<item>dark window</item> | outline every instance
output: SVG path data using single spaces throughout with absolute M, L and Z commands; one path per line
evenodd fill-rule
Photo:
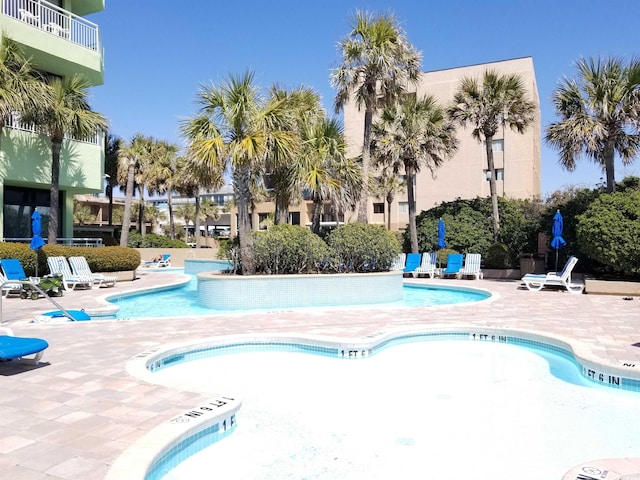
M 300 225 L 300 212 L 290 212 L 289 216 L 290 218 L 290 224 L 293 225 Z
M 373 212 L 376 214 L 383 214 L 384 212 L 384 203 L 374 203 L 373 206 Z
M 31 226 L 31 216 L 36 207 L 41 215 L 42 219 L 42 237 L 47 238 L 49 214 L 50 194 L 50 190 L 34 189 L 20 187 L 4 186 L 3 226 L 4 238 L 26 239 L 32 237 Z M 58 215 L 59 222 L 58 231 L 58 236 L 61 236 L 62 226 L 62 208 L 60 208 Z M 61 193 L 59 205 L 63 205 Z

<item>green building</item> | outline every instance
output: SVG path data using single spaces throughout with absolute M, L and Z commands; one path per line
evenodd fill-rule
M 35 68 L 47 74 L 64 77 L 76 74 L 84 75 L 93 85 L 101 85 L 104 80 L 104 55 L 98 26 L 83 17 L 104 10 L 104 0 L 0 0 L 2 4 L 0 15 L 0 27 L 2 33 L 22 45 L 25 54 L 32 59 Z M 31 237 L 30 218 L 36 206 L 46 226 L 50 202 L 51 152 L 47 137 L 19 121 L 19 117 L 6 119 L 6 127 L 0 134 L 0 201 L 2 216 L 0 238 L 7 240 Z M 77 194 L 96 193 L 104 190 L 104 135 L 97 135 L 92 138 L 66 139 L 62 145 L 60 174 L 59 225 L 58 237 L 73 238 L 73 196 Z

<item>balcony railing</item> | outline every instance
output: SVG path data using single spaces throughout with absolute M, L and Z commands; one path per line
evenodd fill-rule
M 26 132 L 38 134 L 47 134 L 45 130 L 37 128 L 33 125 L 21 121 L 19 114 L 15 113 L 5 118 L 5 127 Z M 69 136 L 65 135 L 65 139 L 73 140 L 79 142 L 87 143 L 95 145 L 102 145 L 104 132 L 97 132 L 86 137 L 78 138 L 80 137 Z
M 87 20 L 44 0 L 2 0 L 2 13 L 38 29 L 94 51 L 99 51 L 99 31 L 97 25 Z

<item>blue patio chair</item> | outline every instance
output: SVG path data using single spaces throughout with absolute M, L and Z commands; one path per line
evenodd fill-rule
M 412 274 L 413 276 L 417 275 L 415 273 L 416 269 L 420 267 L 421 263 L 422 255 L 418 253 L 409 253 L 406 258 L 406 262 L 403 270 L 403 274 Z
M 441 273 L 441 277 L 446 278 L 452 276 L 457 277 L 463 265 L 463 254 L 449 253 L 447 261 L 447 266 Z

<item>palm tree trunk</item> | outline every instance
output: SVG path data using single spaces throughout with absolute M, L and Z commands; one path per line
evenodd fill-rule
M 362 187 L 361 196 L 358 208 L 358 212 L 357 221 L 361 223 L 368 223 L 368 194 L 370 154 L 371 144 L 371 135 L 373 116 L 373 109 L 367 108 L 365 112 L 364 125 L 364 135 L 362 159 L 362 172 L 364 181 Z
M 50 198 L 48 230 L 48 241 L 49 245 L 54 245 L 57 243 L 57 239 L 59 219 L 59 185 L 60 163 L 61 142 L 53 141 L 51 142 L 52 154 L 51 181 L 50 194 Z
M 174 216 L 172 202 L 172 189 L 168 190 L 168 209 L 169 217 L 170 233 L 170 237 L 172 240 L 176 237 L 175 233 L 175 229 Z
M 141 184 L 138 186 L 138 190 L 140 198 L 138 213 L 138 218 L 139 232 L 143 237 L 146 233 L 146 225 L 144 207 L 145 206 L 144 201 L 144 185 Z
M 405 164 L 405 172 L 407 179 L 407 193 L 409 217 L 409 227 L 411 250 L 412 253 L 419 253 L 419 249 L 417 237 L 416 218 L 414 183 L 415 173 L 413 169 Z
M 318 235 L 320 234 L 321 218 L 322 209 L 323 205 L 322 199 L 316 194 L 314 194 L 313 199 L 312 222 L 312 232 Z
M 194 237 L 196 248 L 200 248 L 200 215 L 201 217 L 200 210 L 200 200 L 199 189 L 195 196 L 195 215 L 194 224 L 195 228 Z
M 495 173 L 495 169 L 492 144 L 493 140 L 493 136 L 486 136 L 485 141 L 486 145 L 486 149 L 488 170 L 490 174 L 489 182 L 492 205 L 492 221 L 494 237 L 494 242 L 499 242 L 499 227 L 500 223 L 498 201 Z
M 240 247 L 240 261 L 243 275 L 251 275 L 255 273 L 255 261 L 253 251 L 253 246 L 249 208 L 251 201 L 251 195 L 249 187 L 249 175 L 238 168 L 234 173 L 234 189 L 237 200 L 238 218 L 238 231 Z
M 387 203 L 387 209 L 386 213 L 387 217 L 387 226 L 388 230 L 391 230 L 391 209 L 392 203 L 394 199 L 394 195 L 392 193 L 388 193 L 386 197 Z
M 277 197 L 275 206 L 276 210 L 274 218 L 274 224 L 277 225 L 283 224 L 287 224 L 289 219 L 289 214 L 288 207 L 289 205 L 288 198 L 286 199 L 279 197 Z
M 108 208 L 108 225 L 112 227 L 113 221 L 113 185 L 109 182 L 107 186 L 108 192 L 109 205 Z
M 130 160 L 128 165 L 126 189 L 125 194 L 125 202 L 122 223 L 122 228 L 120 240 L 120 246 L 125 247 L 127 246 L 131 219 L 131 213 L 134 189 L 135 171 L 135 161 Z
M 604 155 L 606 176 L 607 188 L 607 193 L 614 193 L 616 189 L 615 176 L 615 154 L 613 142 L 612 140 L 608 140 L 605 145 L 604 150 Z

